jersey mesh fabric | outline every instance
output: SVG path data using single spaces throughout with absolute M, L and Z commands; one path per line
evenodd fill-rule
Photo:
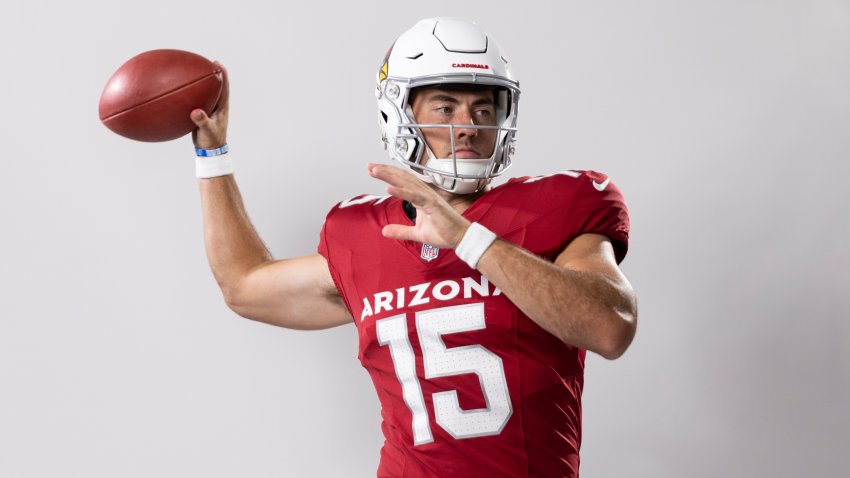
M 581 436 L 581 399 L 585 351 L 561 342 L 524 315 L 501 291 L 447 250 L 423 252 L 423 244 L 385 239 L 380 232 L 386 224 L 412 224 L 397 198 L 362 196 L 339 204 L 330 211 L 321 234 L 318 252 L 328 260 L 330 272 L 358 328 L 359 359 L 370 374 L 382 405 L 382 429 L 385 439 L 378 470 L 378 477 L 578 477 Z M 603 234 L 612 240 L 618 263 L 627 255 L 629 227 L 628 212 L 620 190 L 604 175 L 593 171 L 569 171 L 544 177 L 514 179 L 484 194 L 463 213 L 467 219 L 479 222 L 503 239 L 551 261 L 577 236 L 587 233 Z M 378 323 L 387 337 L 392 330 L 394 342 L 379 339 Z M 424 406 L 415 415 L 405 397 Z

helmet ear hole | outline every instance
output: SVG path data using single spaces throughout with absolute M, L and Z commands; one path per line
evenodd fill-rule
M 495 93 L 495 97 L 496 109 L 498 113 L 498 119 L 499 125 L 512 114 L 511 108 L 510 93 L 506 88 L 499 88 Z

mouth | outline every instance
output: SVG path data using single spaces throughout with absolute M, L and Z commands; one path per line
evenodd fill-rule
M 455 151 L 455 157 L 458 159 L 481 159 L 482 157 L 480 153 L 476 150 L 471 148 L 457 148 Z M 451 154 L 447 157 L 451 158 Z

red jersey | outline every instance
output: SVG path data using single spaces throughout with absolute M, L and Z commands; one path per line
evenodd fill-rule
M 453 251 L 416 243 L 383 238 L 381 231 L 386 224 L 413 225 L 398 198 L 365 195 L 340 203 L 327 215 L 318 250 L 327 260 L 332 277 L 359 331 L 359 360 L 371 375 L 382 406 L 384 443 L 377 475 L 381 477 L 578 477 L 581 434 L 581 399 L 585 351 L 564 343 L 538 326 L 482 275 L 457 258 Z M 485 193 L 462 214 L 469 220 L 480 223 L 504 239 L 552 262 L 572 239 L 584 233 L 604 234 L 612 240 L 618 264 L 626 255 L 629 226 L 628 212 L 620 191 L 605 175 L 590 171 L 567 171 L 549 176 L 516 178 Z

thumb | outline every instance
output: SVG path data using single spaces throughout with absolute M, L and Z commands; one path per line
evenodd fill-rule
M 196 109 L 191 112 L 190 117 L 192 121 L 197 125 L 195 126 L 201 127 L 205 125 L 209 122 L 209 118 L 203 109 Z
M 385 225 L 382 231 L 383 236 L 390 239 L 415 241 L 414 234 L 414 226 L 404 226 L 395 224 Z

